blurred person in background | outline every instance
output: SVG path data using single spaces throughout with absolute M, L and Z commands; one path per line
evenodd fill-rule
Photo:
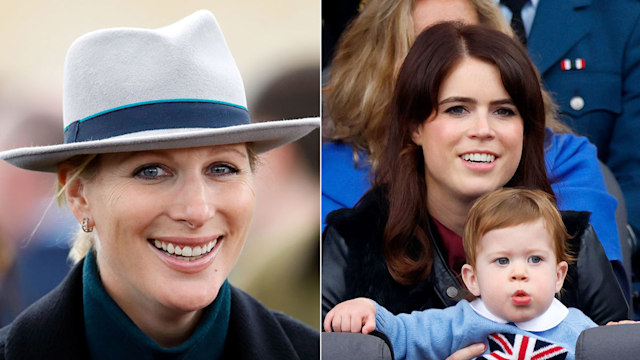
M 64 278 L 71 266 L 66 260 L 69 249 L 68 243 L 73 217 L 52 204 L 55 175 L 22 170 L 1 161 L 0 166 L 0 230 L 3 234 L 3 249 L 0 253 L 4 264 L 4 281 L 0 281 L 0 326 L 4 326 L 29 305 L 49 292 Z M 56 109 L 47 107 L 47 101 L 41 101 L 32 107 L 22 104 L 9 109 L 5 101 L 4 122 L 6 129 L 0 140 L 0 150 L 24 146 L 56 144 L 63 141 L 59 128 L 60 118 L 53 114 Z
M 319 240 L 320 197 L 319 166 L 320 137 L 319 130 L 315 130 L 298 141 L 268 152 L 261 157 L 261 165 L 256 174 L 257 202 L 253 223 L 248 236 L 248 244 L 238 262 L 237 270 L 232 273 L 231 278 L 234 283 L 259 299 L 268 307 L 279 310 L 304 321 L 315 328 L 320 326 Z M 268 121 L 290 118 L 320 116 L 320 73 L 317 65 L 309 64 L 284 71 L 270 80 L 259 93 L 251 107 L 254 118 L 258 121 Z M 278 219 L 288 219 L 284 223 Z
M 609 167 L 617 179 L 626 199 L 629 222 L 637 233 L 640 229 L 640 154 L 636 149 L 637 139 L 636 134 L 640 132 L 640 2 L 633 0 L 597 0 L 581 2 L 538 0 L 524 1 L 494 0 L 527 48 L 542 77 L 543 83 L 555 96 L 562 119 L 574 129 L 577 134 L 585 136 L 597 146 L 599 159 Z

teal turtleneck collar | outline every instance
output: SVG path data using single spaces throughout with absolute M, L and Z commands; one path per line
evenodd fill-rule
M 94 252 L 90 250 L 84 261 L 82 278 L 83 282 L 83 306 L 85 329 L 91 360 L 132 358 L 139 359 L 218 359 L 222 354 L 229 324 L 230 304 L 230 285 L 225 281 L 213 303 L 206 307 L 202 316 L 193 334 L 185 342 L 178 346 L 170 348 L 164 348 L 140 330 L 107 293 L 100 278 Z

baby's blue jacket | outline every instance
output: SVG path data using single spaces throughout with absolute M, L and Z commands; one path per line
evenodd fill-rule
M 504 333 L 521 334 L 565 347 L 568 351 L 567 360 L 575 360 L 575 347 L 578 336 L 585 329 L 597 326 L 593 321 L 576 308 L 569 308 L 569 312 L 565 319 L 558 325 L 548 330 L 539 332 L 530 332 L 521 329 L 512 324 L 501 324 L 488 319 L 478 314 L 465 299 L 456 305 L 445 309 L 432 309 L 404 314 L 394 315 L 376 303 L 376 329 L 388 336 L 393 348 L 395 359 L 445 359 L 456 351 L 469 345 L 482 342 L 488 345 L 487 336 L 493 333 Z

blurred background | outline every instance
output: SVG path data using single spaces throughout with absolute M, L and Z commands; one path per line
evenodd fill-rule
M 314 116 L 320 116 L 320 0 L 245 0 L 237 2 L 214 0 L 162 2 L 143 0 L 58 1 L 46 0 L 20 2 L 0 0 L 0 150 L 24 146 L 62 143 L 62 73 L 65 54 L 72 41 L 84 33 L 107 27 L 133 27 L 156 28 L 166 26 L 200 9 L 209 9 L 215 14 L 243 77 L 251 116 L 257 121 Z M 319 135 L 317 131 L 297 142 L 264 154 L 256 174 L 257 206 L 251 231 L 243 253 L 231 276 L 232 283 L 257 297 L 269 307 L 296 317 L 315 327 L 320 327 L 319 260 L 320 200 L 319 167 Z M 54 175 L 21 170 L 0 161 L 0 326 L 8 323 L 25 307 L 45 294 L 62 279 L 71 266 L 66 260 L 69 238 L 78 225 L 66 207 L 60 209 L 52 202 Z

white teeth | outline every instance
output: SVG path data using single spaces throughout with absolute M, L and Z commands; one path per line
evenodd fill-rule
M 477 162 L 491 163 L 495 160 L 495 156 L 491 154 L 483 153 L 468 153 L 461 155 L 462 159 L 466 161 Z
M 192 256 L 192 248 L 189 246 L 185 246 L 182 251 L 182 255 L 185 256 Z
M 183 246 L 182 248 L 178 245 L 174 245 L 173 243 L 165 242 L 155 239 L 151 239 L 155 247 L 163 250 L 177 258 L 184 261 L 192 261 L 197 259 L 198 257 L 206 255 L 208 253 L 216 246 L 218 239 L 215 239 L 208 243 L 200 246 L 190 247 L 192 246 Z

